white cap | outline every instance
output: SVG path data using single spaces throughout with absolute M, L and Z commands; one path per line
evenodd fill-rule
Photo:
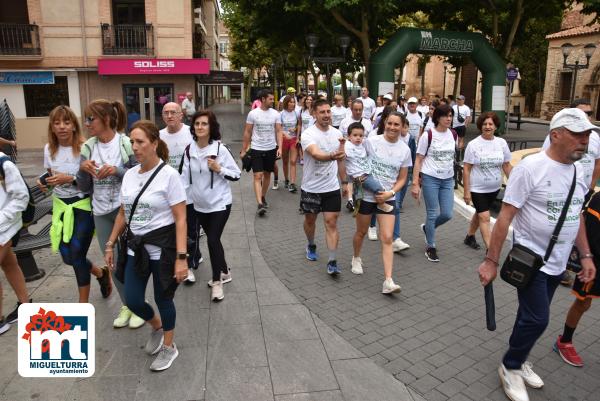
M 550 131 L 559 128 L 565 128 L 574 133 L 581 133 L 590 130 L 600 131 L 600 128 L 592 124 L 584 111 L 578 108 L 566 108 L 561 110 L 553 116 L 550 125 Z
M 393 100 L 393 99 L 392 95 L 388 93 L 389 94 L 384 95 L 383 98 L 389 100 Z
M 418 103 L 418 101 L 416 97 L 410 97 L 407 102 L 408 103 Z

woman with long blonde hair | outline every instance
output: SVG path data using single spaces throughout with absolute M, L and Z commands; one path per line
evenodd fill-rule
M 52 224 L 50 235 L 53 252 L 59 251 L 65 264 L 71 265 L 74 270 L 79 292 L 79 302 L 85 303 L 89 301 L 91 274 L 98 279 L 102 295 L 105 299 L 110 295 L 112 288 L 109 270 L 105 267 L 101 268 L 93 264 L 86 256 L 91 243 L 94 231 L 94 221 L 92 213 L 90 194 L 79 189 L 76 184 L 76 176 L 80 166 L 80 157 L 81 147 L 84 141 L 79 122 L 73 110 L 66 106 L 62 105 L 53 109 L 49 115 L 48 132 L 48 143 L 44 149 L 44 166 L 47 171 L 37 182 L 42 191 L 52 190 L 53 207 Z

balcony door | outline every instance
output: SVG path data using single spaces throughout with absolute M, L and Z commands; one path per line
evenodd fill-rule
M 146 24 L 145 15 L 145 0 L 112 0 L 113 20 L 113 25 L 139 24 Z

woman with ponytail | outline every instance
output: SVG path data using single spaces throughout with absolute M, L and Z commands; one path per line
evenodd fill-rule
M 90 137 L 81 147 L 80 166 L 76 179 L 77 185 L 80 191 L 91 194 L 92 211 L 97 238 L 101 249 L 104 248 L 112 229 L 120 206 L 119 197 L 123 176 L 127 170 L 137 164 L 129 138 L 117 131 L 124 131 L 127 122 L 125 108 L 121 102 L 117 101 L 112 102 L 102 99 L 98 99 L 91 102 L 84 110 L 84 124 Z M 125 305 L 124 289 L 122 281 L 115 277 L 113 282 L 121 300 L 122 304 L 118 317 L 112 322 L 115 328 L 125 327 L 138 328 L 144 324 L 144 320 L 133 314 Z
M 140 164 L 128 170 L 124 175 L 120 193 L 121 205 L 105 249 L 105 261 L 112 269 L 116 265 L 113 247 L 120 235 L 125 232 L 125 240 L 121 242 L 126 248 L 126 260 L 117 262 L 116 276 L 124 280 L 126 305 L 134 313 L 150 324 L 152 329 L 144 350 L 150 355 L 157 355 L 149 368 L 154 371 L 161 371 L 169 368 L 179 353 L 173 340 L 176 314 L 173 298 L 177 287 L 188 275 L 187 254 L 186 193 L 178 172 L 168 164 L 168 147 L 160 138 L 159 130 L 152 121 L 141 120 L 133 124 L 130 136 L 134 154 Z M 146 285 L 152 274 L 154 298 L 159 314 L 145 300 Z

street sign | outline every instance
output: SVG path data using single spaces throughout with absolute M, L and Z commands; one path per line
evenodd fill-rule
M 512 82 L 513 81 L 517 79 L 518 75 L 518 69 L 513 67 L 507 69 L 506 76 L 507 80 Z

